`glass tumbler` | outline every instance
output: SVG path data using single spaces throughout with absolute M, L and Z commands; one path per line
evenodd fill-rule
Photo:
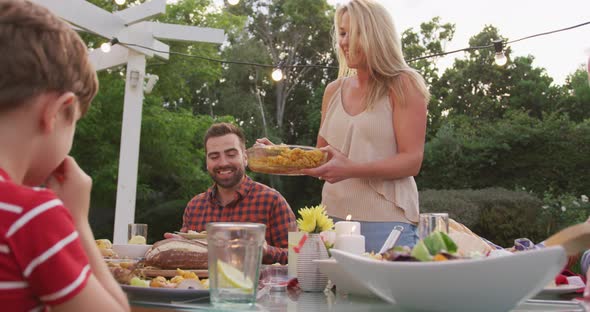
M 146 244 L 148 225 L 146 224 L 128 224 L 128 243 L 133 244 Z
M 218 307 L 251 306 L 255 304 L 262 258 L 263 247 L 265 240 L 265 225 L 256 223 L 236 223 L 214 222 L 207 224 L 208 260 L 208 266 L 211 304 Z
M 449 218 L 448 213 L 421 213 L 419 216 L 418 235 L 421 240 L 428 236 L 430 234 L 435 231 L 439 231 L 448 234 L 449 230 Z

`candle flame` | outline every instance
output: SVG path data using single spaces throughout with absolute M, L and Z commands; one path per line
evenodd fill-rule
M 351 219 L 351 214 L 348 214 L 346 218 L 346 221 L 350 221 Z

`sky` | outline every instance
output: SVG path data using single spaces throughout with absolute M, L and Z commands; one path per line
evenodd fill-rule
M 490 1 L 456 0 L 378 0 L 392 15 L 397 31 L 401 34 L 405 29 L 412 28 L 418 33 L 420 23 L 429 21 L 434 17 L 439 16 L 442 23 L 456 24 L 454 39 L 446 44 L 445 51 L 455 50 L 468 47 L 468 42 L 471 37 L 481 32 L 485 25 L 492 25 L 499 30 L 500 35 L 508 39 L 509 41 L 536 34 L 564 28 L 590 21 L 590 0 L 494 0 Z M 535 58 L 533 66 L 545 68 L 549 76 L 558 84 L 563 84 L 567 76 L 581 66 L 585 67 L 590 56 L 590 24 L 573 29 L 529 39 L 511 44 L 512 57 L 531 55 Z M 440 69 L 451 66 L 455 57 L 463 58 L 465 53 L 461 52 L 440 58 L 437 63 Z M 327 0 L 331 4 L 343 3 L 347 0 Z

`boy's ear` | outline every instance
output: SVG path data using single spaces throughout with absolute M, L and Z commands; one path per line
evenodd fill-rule
M 56 97 L 46 97 L 43 105 L 41 123 L 41 127 L 44 132 L 49 132 L 53 131 L 56 121 L 60 114 L 65 114 L 66 119 L 69 123 L 74 120 L 75 111 L 76 95 L 71 92 L 66 92 Z

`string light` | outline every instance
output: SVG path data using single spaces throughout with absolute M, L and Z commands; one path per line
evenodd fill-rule
M 280 67 L 273 69 L 271 76 L 274 81 L 281 81 L 283 78 L 283 73 Z
M 230 5 L 235 5 L 239 3 L 239 0 L 227 0 Z
M 156 52 L 195 58 L 224 64 L 233 64 L 255 66 L 260 67 L 275 68 L 272 73 L 278 75 L 279 73 L 275 65 L 238 61 L 232 61 L 215 59 L 197 55 L 171 51 L 164 51 L 132 43 L 121 43 L 128 46 L 133 46 Z M 413 62 L 419 60 L 447 55 L 462 52 L 492 48 L 496 49 L 496 40 L 492 44 L 480 46 L 475 46 L 439 53 L 427 55 L 406 60 L 408 62 Z M 583 23 L 564 28 L 546 32 L 532 35 L 503 43 L 502 44 L 502 54 L 504 57 L 504 65 L 507 60 L 503 52 L 503 46 L 531 38 L 556 33 L 576 28 L 590 24 L 590 21 Z M 282 68 L 288 67 L 291 68 L 304 68 L 309 67 L 331 69 L 338 69 L 338 66 L 331 66 L 316 64 L 293 64 L 289 65 L 281 65 Z M 238 4 L 239 0 L 228 0 L 229 4 L 234 1 Z M 496 61 L 501 63 L 502 59 L 499 55 L 500 60 Z M 280 73 L 282 77 L 282 69 Z M 116 38 L 110 41 L 116 40 Z
M 493 41 L 495 52 L 495 61 L 496 65 L 500 66 L 504 66 L 507 62 L 507 59 L 504 53 L 503 48 L 504 45 L 502 40 L 498 39 Z
M 120 42 L 119 41 L 117 38 L 113 38 L 108 42 L 103 43 L 100 47 L 103 52 L 106 53 L 110 52 L 111 51 L 111 47 L 116 44 Z
M 125 4 L 126 0 L 115 0 L 115 3 L 119 5 L 121 5 Z

